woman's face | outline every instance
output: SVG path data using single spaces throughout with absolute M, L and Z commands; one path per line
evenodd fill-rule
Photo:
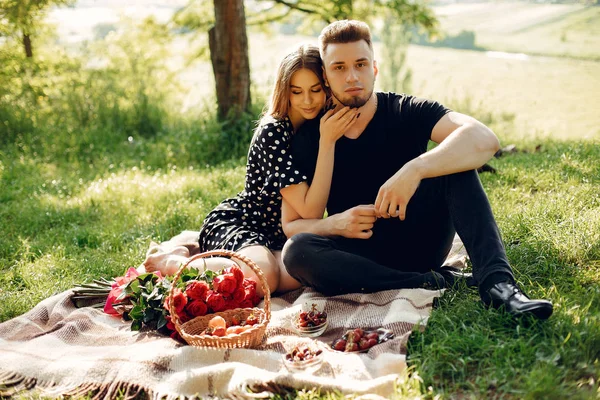
M 292 75 L 290 83 L 290 113 L 292 117 L 301 117 L 305 119 L 312 119 L 316 117 L 324 106 L 326 99 L 325 93 L 318 78 L 311 70 L 305 69 L 300 69 Z

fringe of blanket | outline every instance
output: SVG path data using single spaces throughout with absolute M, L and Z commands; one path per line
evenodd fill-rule
M 239 388 L 233 392 L 229 393 L 229 398 L 236 400 L 243 400 L 262 399 L 273 398 L 276 394 L 284 398 L 288 398 L 296 392 L 296 389 L 270 381 L 268 382 L 257 382 L 244 384 Z
M 122 382 L 112 382 L 109 384 L 91 383 L 71 384 L 60 384 L 50 381 L 43 381 L 36 378 L 27 377 L 15 372 L 0 371 L 0 398 L 5 398 L 28 392 L 38 392 L 42 395 L 47 395 L 53 397 L 84 397 L 90 400 L 101 400 L 119 398 L 125 400 L 140 398 L 162 399 L 177 398 L 184 400 L 191 400 L 199 397 L 195 397 L 158 395 L 137 384 Z
M 46 389 L 55 386 L 54 382 L 40 380 L 36 378 L 27 377 L 14 372 L 0 371 L 0 397 L 10 397 L 22 392 L 34 390 L 37 388 L 42 389 Z
M 155 392 L 138 384 L 117 381 L 106 384 L 84 382 L 80 384 L 61 384 L 51 381 L 45 381 L 25 376 L 18 373 L 0 370 L 0 398 L 6 398 L 29 392 L 37 392 L 42 395 L 54 397 L 68 397 L 79 398 L 83 397 L 90 400 L 105 400 L 117 398 L 125 400 L 136 399 L 171 400 L 195 400 L 204 398 L 198 395 L 188 396 L 160 393 Z M 278 384 L 274 382 L 257 382 L 249 384 L 244 384 L 234 392 L 230 393 L 227 398 L 239 400 L 260 399 L 271 398 L 276 394 L 285 397 L 295 392 L 293 388 Z M 212 399 L 219 398 L 211 395 Z

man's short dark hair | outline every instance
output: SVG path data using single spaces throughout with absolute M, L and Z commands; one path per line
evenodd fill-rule
M 323 29 L 319 37 L 319 46 L 321 57 L 323 58 L 328 45 L 332 43 L 347 43 L 356 42 L 361 40 L 365 40 L 372 51 L 372 46 L 371 35 L 369 26 L 364 22 L 356 20 L 341 20 L 332 23 Z

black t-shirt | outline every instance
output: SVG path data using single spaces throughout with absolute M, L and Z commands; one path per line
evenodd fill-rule
M 336 144 L 334 170 L 327 210 L 330 215 L 339 213 L 358 205 L 374 203 L 380 187 L 407 162 L 426 152 L 433 128 L 437 123 L 449 110 L 437 102 L 402 94 L 388 93 L 377 93 L 378 103 L 376 113 L 361 135 L 354 140 L 343 136 Z M 311 180 L 314 174 L 318 154 L 319 138 L 319 118 L 304 123 L 292 140 L 292 158 L 296 169 Z

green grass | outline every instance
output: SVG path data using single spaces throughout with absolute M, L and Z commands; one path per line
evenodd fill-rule
M 409 343 L 409 363 L 416 368 L 426 384 L 438 388 L 438 392 L 451 397 L 484 398 L 494 397 L 511 398 L 555 398 L 592 399 L 600 394 L 597 377 L 600 373 L 600 191 L 600 151 L 597 144 L 545 141 L 540 153 L 518 153 L 493 162 L 499 173 L 495 175 L 484 175 L 483 180 L 494 209 L 518 281 L 531 296 L 553 300 L 555 313 L 547 322 L 513 320 L 504 313 L 485 309 L 478 303 L 476 294 L 465 289 L 443 295 L 440 308 L 434 311 L 424 332 L 415 332 Z M 534 149 L 523 143 L 523 148 Z

